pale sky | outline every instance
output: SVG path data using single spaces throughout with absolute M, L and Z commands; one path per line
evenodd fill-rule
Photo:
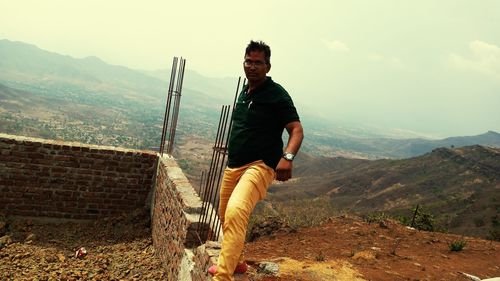
M 441 137 L 479 134 L 491 129 L 500 133 L 500 1 L 496 0 L 353 0 L 295 1 L 273 0 L 241 1 L 237 0 L 205 1 L 180 0 L 176 1 L 56 0 L 0 0 L 0 38 L 33 44 L 43 49 L 78 58 L 96 56 L 109 63 L 137 69 L 156 70 L 170 67 L 173 55 L 187 58 L 187 67 L 209 77 L 236 77 L 243 74 L 242 67 L 244 48 L 250 39 L 263 40 L 271 46 L 272 51 L 270 76 L 289 91 L 301 111 L 318 113 L 332 120 L 354 122 L 386 128 L 406 129 Z

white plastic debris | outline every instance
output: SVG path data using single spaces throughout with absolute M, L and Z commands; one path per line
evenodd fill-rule
M 75 254 L 75 258 L 83 258 L 85 255 L 86 257 L 87 251 L 84 247 L 82 247 L 78 249 Z

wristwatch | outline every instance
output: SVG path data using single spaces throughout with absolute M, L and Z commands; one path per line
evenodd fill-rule
M 290 161 L 294 161 L 293 160 L 295 156 L 295 155 L 289 152 L 283 152 L 285 153 L 281 156 L 286 160 Z

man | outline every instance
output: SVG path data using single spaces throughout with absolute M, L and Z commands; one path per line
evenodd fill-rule
M 246 272 L 247 266 L 243 259 L 242 255 L 249 217 L 258 201 L 266 197 L 268 187 L 275 178 L 280 181 L 286 181 L 292 177 L 293 157 L 299 150 L 303 137 L 303 131 L 297 112 L 289 95 L 283 87 L 273 81 L 267 74 L 271 67 L 270 59 L 271 53 L 269 46 L 261 41 L 257 42 L 251 41 L 246 49 L 243 65 L 248 82 L 239 96 L 232 116 L 233 120 L 228 149 L 228 164 L 225 170 L 220 191 L 219 217 L 222 223 L 223 237 L 222 247 L 217 266 L 212 266 L 208 271 L 214 275 L 213 280 L 222 281 L 233 280 L 233 272 Z M 289 135 L 286 147 L 283 152 L 282 134 L 285 128 Z

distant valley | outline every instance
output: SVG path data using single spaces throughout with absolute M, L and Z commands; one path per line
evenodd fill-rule
M 110 65 L 95 57 L 77 59 L 46 51 L 25 43 L 0 40 L 0 132 L 118 146 L 146 149 L 159 145 L 166 96 L 170 75 L 170 70 L 140 71 L 120 66 Z M 401 158 L 416 156 L 430 151 L 434 148 L 478 144 L 500 147 L 500 133 L 490 132 L 478 136 L 451 138 L 440 140 L 418 138 L 415 134 L 388 129 L 382 130 L 361 125 L 336 124 L 317 117 L 311 112 L 304 111 L 301 115 L 307 133 L 303 151 L 313 155 L 329 157 L 339 156 L 364 159 Z M 188 69 L 185 76 L 179 123 L 179 143 L 189 141 L 190 136 L 203 137 L 209 144 L 214 137 L 222 104 L 232 104 L 237 84 L 237 78 L 208 78 Z
M 423 204 L 434 212 L 441 213 L 440 222 L 451 230 L 483 236 L 498 222 L 499 202 L 499 160 L 500 133 L 491 131 L 475 136 L 452 137 L 438 140 L 426 138 L 419 134 L 393 129 L 381 129 L 359 124 L 346 125 L 325 120 L 306 110 L 302 111 L 298 104 L 306 134 L 306 139 L 296 161 L 295 180 L 273 186 L 269 192 L 272 200 L 327 197 L 339 208 L 362 212 L 382 211 L 395 214 L 405 213 L 417 204 Z M 170 70 L 147 71 L 135 70 L 120 66 L 110 65 L 95 57 L 78 59 L 46 51 L 25 43 L 0 40 L 0 132 L 27 136 L 142 149 L 154 149 L 159 146 L 167 91 Z M 221 107 L 225 104 L 232 104 L 238 78 L 209 78 L 188 69 L 185 78 L 174 155 L 194 186 L 198 187 L 201 172 L 208 168 Z

